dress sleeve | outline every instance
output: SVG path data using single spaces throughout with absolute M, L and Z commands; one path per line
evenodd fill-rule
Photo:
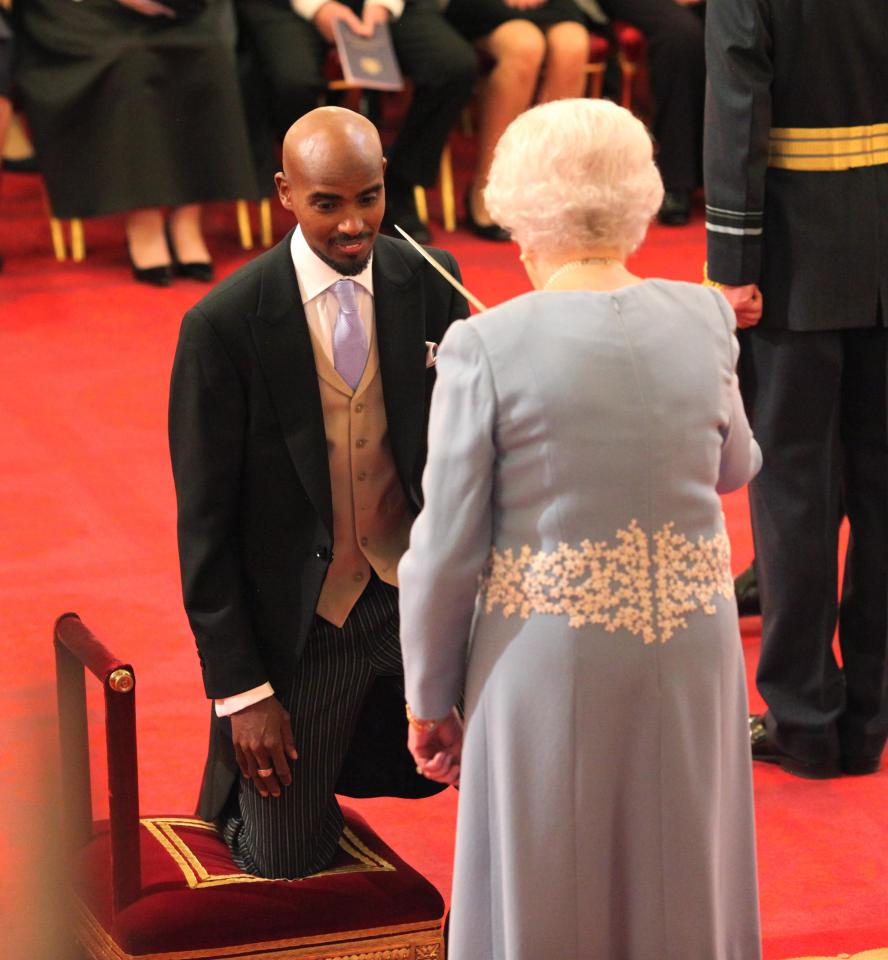
M 771 109 L 770 87 L 772 76 L 770 22 L 767 0 L 708 0 L 706 19 L 706 54 L 708 74 L 704 132 L 704 179 L 706 189 L 707 271 L 710 280 L 731 285 L 743 285 L 759 281 Z
M 425 505 L 411 530 L 410 545 L 399 566 L 401 633 L 407 700 L 417 717 L 438 718 L 445 715 L 462 694 L 468 643 L 479 580 L 492 543 L 492 496 L 495 455 L 495 427 L 496 401 L 492 375 L 482 341 L 471 323 L 459 320 L 451 326 L 438 352 L 437 377 L 430 414 L 428 459 L 423 479 Z
M 735 332 L 736 323 L 733 310 L 720 292 L 710 289 L 710 293 L 717 305 L 727 336 L 725 367 L 726 392 L 724 424 L 721 429 L 723 439 L 717 486 L 717 493 L 727 493 L 740 488 L 751 480 L 760 470 L 762 463 L 762 455 L 747 418 L 739 386 L 736 368 L 740 347 Z

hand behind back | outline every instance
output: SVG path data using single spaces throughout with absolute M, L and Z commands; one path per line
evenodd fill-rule
M 463 725 L 455 707 L 449 715 L 439 722 L 433 730 L 419 730 L 410 724 L 408 735 L 408 747 L 417 765 L 417 772 L 432 780 L 456 786 L 459 785 L 461 756 L 463 737 Z

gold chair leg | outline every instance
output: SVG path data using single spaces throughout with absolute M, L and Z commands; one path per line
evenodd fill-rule
M 75 218 L 70 221 L 70 239 L 72 255 L 72 259 L 76 262 L 82 262 L 85 258 L 86 253 L 85 248 L 85 242 L 83 224 L 79 218 Z
M 260 232 L 262 247 L 269 248 L 273 241 L 271 204 L 269 198 L 261 198 L 259 206 L 260 220 Z
M 449 144 L 445 144 L 441 156 L 439 172 L 443 224 L 446 232 L 454 232 L 456 228 L 456 209 L 451 148 Z
M 628 61 L 621 57 L 620 60 L 620 65 L 622 77 L 621 88 L 621 101 L 620 105 L 627 109 L 631 109 L 633 98 L 633 92 L 634 78 L 637 68 L 635 64 Z
M 61 223 L 58 218 L 50 217 L 50 227 L 53 250 L 55 257 L 58 262 L 65 262 L 67 255 L 64 234 Z
M 596 99 L 601 99 L 603 88 L 605 69 L 605 64 L 594 63 L 587 66 L 587 96 Z
M 241 246 L 245 250 L 252 250 L 254 245 L 248 205 L 246 200 L 238 200 L 236 205 L 238 229 Z
M 422 223 L 427 225 L 429 220 L 426 196 L 424 188 L 420 186 L 414 186 L 414 198 L 418 217 Z

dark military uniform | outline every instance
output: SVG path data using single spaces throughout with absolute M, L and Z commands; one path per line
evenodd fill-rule
M 705 157 L 709 277 L 729 285 L 759 284 L 765 301 L 761 324 L 745 333 L 740 375 L 765 464 L 749 492 L 764 617 L 758 687 L 768 705 L 767 728 L 778 747 L 807 764 L 839 761 L 849 772 L 872 765 L 888 735 L 888 205 L 888 4 L 879 0 L 709 0 L 707 27 L 708 88 Z M 849 518 L 851 533 L 840 604 L 836 601 L 838 532 L 843 514 Z M 838 618 L 843 668 L 832 653 L 832 640 Z

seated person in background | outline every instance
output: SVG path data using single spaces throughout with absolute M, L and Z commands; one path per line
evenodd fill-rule
M 280 137 L 295 120 L 315 107 L 326 89 L 321 67 L 330 44 L 334 43 L 333 23 L 343 19 L 354 31 L 368 36 L 378 21 L 389 21 L 396 55 L 403 74 L 413 85 L 412 99 L 401 129 L 388 152 L 386 180 L 386 215 L 382 229 L 391 233 L 396 222 L 422 243 L 430 239 L 427 228 L 418 220 L 413 193 L 414 185 L 431 186 L 437 178 L 440 155 L 450 130 L 472 91 L 477 69 L 474 51 L 439 14 L 434 0 L 279 0 L 237 0 L 240 21 L 271 94 L 274 122 Z
M 448 0 L 444 15 L 454 27 L 493 59 L 495 65 L 485 80 L 480 106 L 479 142 L 473 181 L 466 193 L 465 210 L 469 228 L 477 235 L 490 240 L 509 240 L 509 233 L 492 220 L 487 211 L 483 196 L 495 146 L 507 125 L 537 99 L 541 102 L 582 96 L 585 88 L 589 41 L 582 14 L 571 0 Z
M 648 55 L 653 102 L 652 131 L 658 144 L 657 163 L 664 181 L 665 197 L 657 218 L 662 224 L 677 226 L 687 224 L 690 214 L 692 193 L 702 182 L 702 147 L 703 107 L 706 75 L 704 49 L 704 0 L 575 0 L 578 5 L 594 16 L 600 9 L 609 18 L 626 21 L 641 31 L 648 41 Z
M 208 282 L 213 269 L 200 227 L 200 202 L 258 197 L 236 71 L 234 18 L 230 0 L 208 0 L 200 4 L 184 0 L 95 0 L 91 3 L 58 3 L 53 0 L 27 0 L 18 14 L 20 52 L 15 79 L 27 114 L 54 215 L 63 218 L 86 218 L 125 212 L 129 255 L 136 280 L 167 287 L 175 273 Z M 166 222 L 161 208 L 173 208 Z

